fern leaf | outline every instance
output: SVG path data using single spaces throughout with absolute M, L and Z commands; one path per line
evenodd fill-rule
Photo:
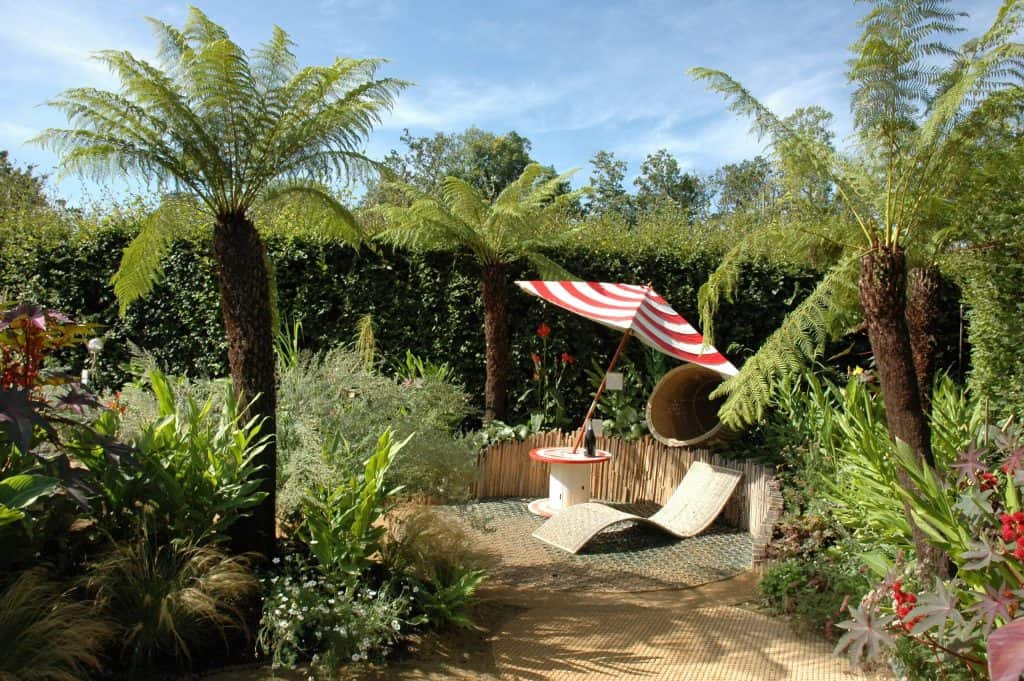
M 186 197 L 169 197 L 151 214 L 143 222 L 139 233 L 125 249 L 118 269 L 111 279 L 119 305 L 120 314 L 124 315 L 128 305 L 149 294 L 162 275 L 162 260 L 169 250 L 174 237 L 183 223 L 189 222 L 186 214 L 191 213 L 193 218 L 197 211 L 195 203 Z
M 828 341 L 837 337 L 849 328 L 859 313 L 856 286 L 859 258 L 848 255 L 827 273 L 808 297 L 788 314 L 781 325 L 743 366 L 739 373 L 725 382 L 713 393 L 711 397 L 727 397 L 719 413 L 723 422 L 735 427 L 755 423 L 763 418 L 765 408 L 770 404 L 776 386 L 783 385 L 785 381 L 794 379 L 808 364 L 821 356 Z

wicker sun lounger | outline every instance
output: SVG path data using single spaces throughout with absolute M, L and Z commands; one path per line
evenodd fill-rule
M 709 526 L 722 510 L 741 478 L 742 472 L 695 461 L 667 503 L 649 518 L 624 512 L 599 503 L 588 502 L 571 506 L 552 517 L 533 533 L 533 537 L 569 552 L 576 553 L 599 532 L 616 523 L 630 521 L 652 525 L 678 538 L 683 538 L 697 535 Z

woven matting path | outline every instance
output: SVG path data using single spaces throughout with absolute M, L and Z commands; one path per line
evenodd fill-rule
M 528 513 L 525 500 L 484 501 L 462 509 L 440 509 L 465 526 L 481 548 L 494 558 L 475 616 L 479 630 L 425 639 L 413 658 L 381 665 L 355 666 L 342 669 L 339 678 L 349 681 L 587 681 L 591 680 L 710 681 L 850 681 L 854 679 L 893 679 L 889 674 L 864 675 L 850 671 L 847 661 L 831 656 L 832 645 L 817 634 L 795 632 L 786 621 L 757 612 L 758 577 L 746 568 L 750 559 L 750 537 L 745 533 L 718 527 L 698 537 L 679 541 L 642 526 L 613 529 L 600 535 L 582 554 L 574 555 L 555 549 L 529 536 L 542 521 Z M 209 681 L 307 681 L 307 672 L 274 675 L 264 666 L 218 674 Z M 654 510 L 625 507 L 632 512 Z
M 493 557 L 494 565 L 489 568 L 490 582 L 551 591 L 635 592 L 689 587 L 723 579 L 740 573 L 750 567 L 752 545 L 749 533 L 722 526 L 713 526 L 699 536 L 681 540 L 642 524 L 620 523 L 599 534 L 575 555 L 550 546 L 530 536 L 545 520 L 530 513 L 525 499 L 482 500 L 464 508 L 448 508 L 444 511 L 458 519 L 483 550 Z M 658 506 L 613 504 L 616 508 L 639 515 L 651 515 Z

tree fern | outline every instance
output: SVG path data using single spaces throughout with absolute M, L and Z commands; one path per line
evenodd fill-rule
M 230 40 L 226 31 L 193 7 L 181 29 L 150 19 L 159 46 L 155 65 L 124 51 L 101 51 L 96 57 L 122 84 L 116 93 L 85 87 L 67 90 L 50 103 L 67 114 L 69 128 L 45 130 L 36 140 L 60 154 L 63 170 L 103 175 L 136 174 L 170 188 L 202 208 L 212 226 L 212 246 L 220 285 L 222 314 L 228 337 L 228 359 L 237 393 L 246 395 L 256 416 L 265 418 L 272 437 L 276 403 L 273 340 L 276 312 L 273 267 L 254 222 L 261 202 L 303 199 L 333 218 L 333 233 L 356 243 L 361 238 L 357 222 L 323 185 L 337 179 L 350 180 L 376 167 L 362 152 L 366 138 L 406 83 L 376 76 L 382 60 L 337 58 L 327 66 L 299 67 L 286 32 L 275 27 L 269 40 L 250 54 Z M 122 307 L 150 291 L 160 272 L 160 262 L 176 232 L 174 222 L 166 219 L 180 205 L 177 198 L 160 206 L 125 252 L 113 283 Z M 239 546 L 269 555 L 274 550 L 274 477 L 270 475 L 261 483 L 267 499 L 246 523 Z M 274 439 L 260 454 L 259 465 L 270 472 L 277 470 Z
M 956 239 L 943 222 L 944 196 L 956 182 L 957 158 L 995 121 L 1006 97 L 1019 103 L 1024 47 L 1012 40 L 1024 25 L 1024 12 L 1019 0 L 1006 0 L 990 30 L 956 52 L 940 40 L 959 31 L 957 21 L 962 14 L 948 9 L 946 0 L 875 0 L 862 23 L 863 33 L 852 48 L 856 56 L 850 63 L 853 110 L 861 152 L 858 158 L 846 158 L 805 136 L 767 109 L 746 88 L 722 72 L 704 68 L 692 69 L 691 74 L 725 97 L 731 110 L 750 119 L 755 133 L 766 137 L 777 151 L 797 156 L 801 162 L 832 181 L 843 210 L 832 224 L 816 229 L 794 219 L 760 228 L 733 248 L 701 289 L 699 303 L 706 340 L 713 342 L 713 319 L 721 299 L 731 299 L 743 262 L 763 254 L 764 244 L 794 255 L 794 237 L 814 235 L 838 248 L 839 256 L 816 290 L 798 306 L 735 378 L 725 383 L 720 392 L 728 396 L 721 415 L 734 423 L 759 419 L 775 381 L 791 372 L 798 363 L 817 358 L 827 340 L 857 318 L 858 310 L 856 262 L 863 253 L 877 248 L 900 252 L 934 263 L 943 245 Z M 862 238 L 856 240 L 844 224 L 844 216 L 857 225 Z M 953 57 L 953 64 L 945 70 L 936 65 L 938 57 Z
M 442 183 L 439 196 L 424 196 L 405 186 L 400 192 L 413 201 L 409 206 L 381 206 L 375 209 L 388 224 L 375 238 L 393 244 L 417 250 L 468 252 L 481 264 L 481 288 L 484 305 L 484 322 L 487 351 L 486 419 L 503 418 L 508 349 L 506 309 L 506 266 L 519 260 L 526 260 L 544 277 L 571 279 L 572 275 L 542 252 L 554 245 L 557 237 L 550 228 L 554 218 L 580 193 L 560 194 L 571 172 L 549 179 L 540 165 L 531 164 L 492 201 L 488 201 L 480 190 L 462 179 L 448 176 Z

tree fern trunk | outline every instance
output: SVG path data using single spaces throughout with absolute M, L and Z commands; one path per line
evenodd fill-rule
M 483 267 L 481 286 L 484 314 L 486 357 L 485 411 L 484 420 L 504 419 L 506 415 L 508 360 L 509 351 L 505 268 L 501 265 L 487 265 Z
M 918 457 L 934 468 L 934 458 L 931 450 L 929 425 L 922 408 L 906 316 L 906 262 L 904 252 L 898 248 L 888 249 L 876 248 L 862 257 L 859 285 L 859 293 L 870 342 L 877 368 L 890 436 L 904 441 L 915 451 Z M 941 551 L 931 546 L 913 518 L 909 504 L 904 500 L 904 510 L 911 528 L 920 574 L 929 577 L 946 573 L 946 561 Z M 910 478 L 900 471 L 900 483 L 909 489 L 913 489 Z
M 906 317 L 922 410 L 926 417 L 931 413 L 931 399 L 934 382 L 937 359 L 937 342 L 936 338 L 939 314 L 939 292 L 941 280 L 937 268 L 933 267 L 913 268 L 909 273 L 907 285 L 907 300 Z
M 214 229 L 213 250 L 217 268 L 221 298 L 221 308 L 227 335 L 229 365 L 235 391 L 245 402 L 255 399 L 249 414 L 263 420 L 259 435 L 272 437 L 258 459 L 263 479 L 262 489 L 268 496 L 249 516 L 238 521 L 232 529 L 233 546 L 240 551 L 255 551 L 266 556 L 273 555 L 275 542 L 276 442 L 276 390 L 270 286 L 263 243 L 253 225 L 244 214 L 220 215 Z

